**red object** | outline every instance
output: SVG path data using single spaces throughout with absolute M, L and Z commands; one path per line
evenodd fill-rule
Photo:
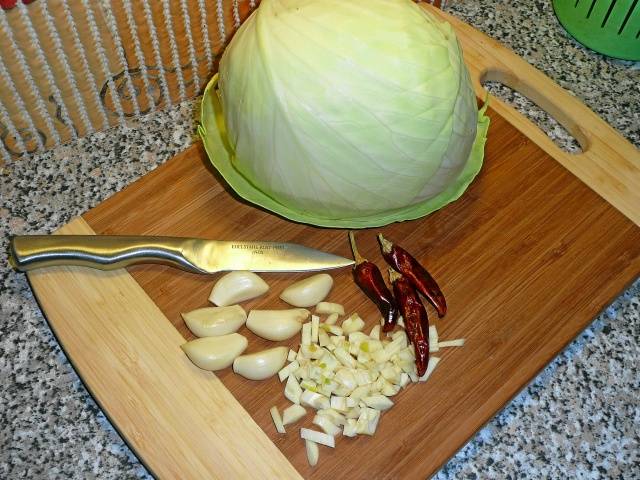
M 389 275 L 395 297 L 398 303 L 400 311 L 403 317 L 407 334 L 414 347 L 418 377 L 424 375 L 427 368 L 429 357 L 429 351 L 428 332 L 429 328 L 427 311 L 422 303 L 416 290 L 410 281 L 404 276 L 391 269 Z
M 397 323 L 398 310 L 396 303 L 390 291 L 386 285 L 379 269 L 375 264 L 367 260 L 360 255 L 356 247 L 354 235 L 351 231 L 349 235 L 351 246 L 356 264 L 353 269 L 353 274 L 355 282 L 366 295 L 370 299 L 375 303 L 383 318 L 383 323 L 382 328 L 383 332 L 390 332 Z
M 440 288 L 435 280 L 425 268 L 410 254 L 405 250 L 389 241 L 380 234 L 378 236 L 381 247 L 383 256 L 389 265 L 404 275 L 421 294 L 430 302 L 437 311 L 439 317 L 445 316 L 447 309 L 446 300 Z
M 0 0 L 0 7 L 4 10 L 8 10 L 14 8 L 17 4 L 17 0 Z M 26 5 L 31 3 L 35 1 L 36 0 L 22 0 L 22 3 Z

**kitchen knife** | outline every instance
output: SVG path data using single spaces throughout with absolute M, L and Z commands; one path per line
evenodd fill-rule
M 24 271 L 45 267 L 67 265 L 90 267 L 102 270 L 111 270 L 137 264 L 161 264 L 176 267 L 190 272 L 210 274 L 222 271 L 243 270 L 258 272 L 292 272 L 325 270 L 353 265 L 353 260 L 292 243 L 253 241 L 219 241 L 193 238 L 136 236 L 53 235 L 32 235 L 28 236 L 15 236 L 10 239 L 9 263 L 17 270 Z

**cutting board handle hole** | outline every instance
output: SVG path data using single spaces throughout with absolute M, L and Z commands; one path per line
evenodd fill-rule
M 560 105 L 554 104 L 540 91 L 522 79 L 502 70 L 487 70 L 482 76 L 480 80 L 483 87 L 491 94 L 514 108 L 537 126 L 562 150 L 571 154 L 581 154 L 589 148 L 589 141 L 587 136 L 574 119 L 565 112 Z

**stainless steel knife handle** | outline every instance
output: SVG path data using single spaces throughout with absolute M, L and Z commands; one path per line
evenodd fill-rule
M 26 271 L 45 267 L 66 265 L 90 267 L 102 270 L 112 270 L 136 264 L 153 263 L 174 266 L 184 270 L 203 273 L 183 256 L 184 248 L 191 239 L 173 237 L 123 236 L 59 235 L 31 235 L 27 236 L 15 236 L 10 239 L 10 250 L 9 261 L 14 268 L 20 271 Z

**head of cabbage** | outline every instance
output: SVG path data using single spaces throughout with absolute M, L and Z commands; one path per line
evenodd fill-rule
M 203 100 L 200 132 L 211 161 L 239 196 L 290 219 L 311 224 L 334 227 L 362 228 L 421 217 L 458 198 L 477 174 L 482 163 L 488 120 L 478 108 L 459 44 L 450 24 L 441 22 L 410 0 L 262 0 L 260 7 L 242 25 L 223 54 L 217 76 L 209 83 Z

